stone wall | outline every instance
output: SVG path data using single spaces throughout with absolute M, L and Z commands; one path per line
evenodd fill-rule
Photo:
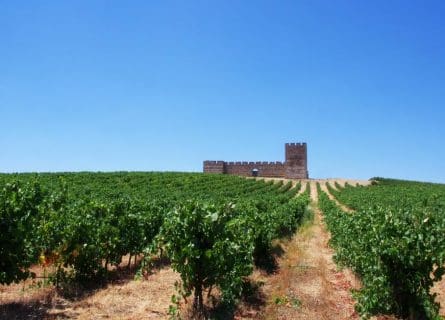
M 225 162 L 225 169 L 226 169 L 225 173 L 229 174 L 245 176 L 252 176 L 252 170 L 257 168 L 258 172 L 258 176 L 263 177 L 284 177 L 285 169 L 283 162 Z
M 225 162 L 223 161 L 204 161 L 203 168 L 203 172 L 208 173 L 218 173 L 222 174 L 225 173 Z
M 206 173 L 211 173 L 228 174 L 244 176 L 252 176 L 252 170 L 257 168 L 259 177 L 279 177 L 293 179 L 308 179 L 307 162 L 307 147 L 306 143 L 285 143 L 285 162 L 236 162 L 214 161 L 204 161 L 203 166 L 203 171 Z

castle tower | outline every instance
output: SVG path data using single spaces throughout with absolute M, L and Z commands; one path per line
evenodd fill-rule
M 307 160 L 307 143 L 285 143 L 285 178 L 296 179 L 308 179 Z

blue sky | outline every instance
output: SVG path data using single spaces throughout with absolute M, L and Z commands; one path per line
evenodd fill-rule
M 445 182 L 445 105 L 445 3 L 441 1 L 111 1 L 1 1 L 0 6 L 0 172 L 26 171 L 137 170 L 202 171 L 202 160 L 283 161 L 285 142 L 308 142 L 309 175 L 320 178 L 332 177 L 365 178 L 379 176 Z

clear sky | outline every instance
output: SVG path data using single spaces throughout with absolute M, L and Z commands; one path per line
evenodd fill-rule
M 135 170 L 202 171 L 202 160 L 261 161 L 284 160 L 284 142 L 308 142 L 309 172 L 312 177 L 368 178 L 378 176 L 445 182 L 445 1 L 243 1 L 46 1 L 33 1 L 0 1 L 0 172 L 30 171 Z

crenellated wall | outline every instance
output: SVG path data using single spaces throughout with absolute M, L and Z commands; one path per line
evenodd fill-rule
M 257 168 L 258 172 L 258 176 L 267 177 L 284 177 L 285 169 L 283 162 L 225 162 L 225 173 L 229 174 L 245 176 L 252 176 L 252 170 Z
M 203 164 L 203 171 L 206 173 L 211 173 L 228 174 L 246 176 L 253 176 L 252 172 L 255 168 L 258 172 L 258 176 L 263 177 L 281 177 L 295 179 L 308 179 L 307 162 L 307 147 L 306 143 L 285 143 L 285 162 L 236 162 L 212 161 L 206 160 Z
M 219 174 L 225 173 L 225 162 L 223 161 L 204 161 L 203 170 L 206 173 L 221 173 Z

